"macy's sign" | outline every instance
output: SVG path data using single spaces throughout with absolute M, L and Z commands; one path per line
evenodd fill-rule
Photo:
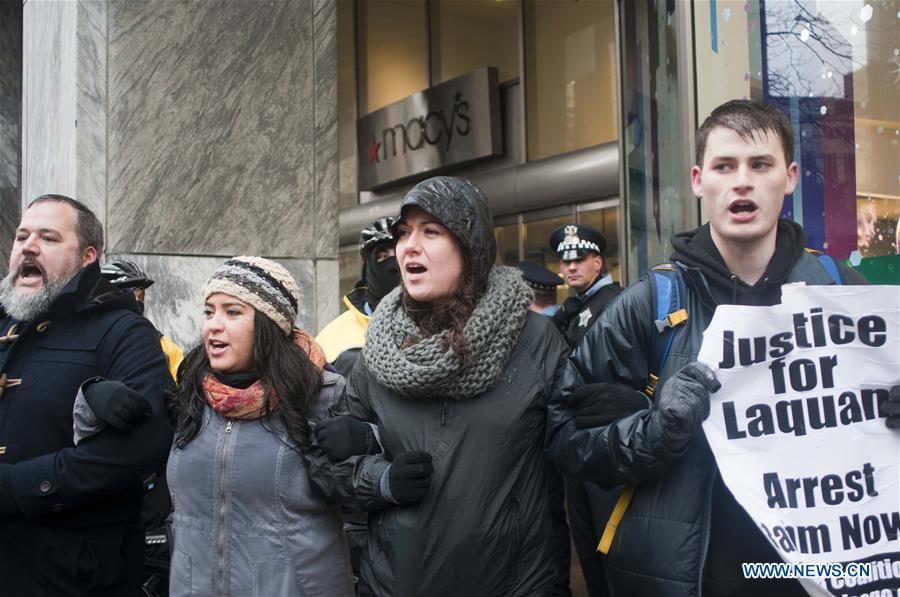
M 485 67 L 417 93 L 359 119 L 357 132 L 358 146 L 358 172 L 360 189 L 366 190 L 438 170 L 444 170 L 453 165 L 502 154 L 497 73 L 494 67 Z

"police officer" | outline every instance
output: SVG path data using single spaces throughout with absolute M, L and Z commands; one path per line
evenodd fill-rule
M 603 254 L 607 245 L 606 240 L 600 232 L 586 225 L 574 224 L 566 224 L 558 228 L 551 234 L 550 241 L 551 248 L 556 252 L 560 260 L 560 270 L 566 282 L 576 294 L 566 300 L 554 316 L 554 321 L 566 337 L 571 349 L 576 347 L 593 322 L 610 301 L 623 290 L 604 269 Z
M 603 253 L 607 246 L 606 240 L 598 230 L 582 224 L 566 224 L 553 231 L 550 238 L 550 245 L 560 258 L 560 271 L 575 294 L 567 299 L 552 318 L 566 338 L 572 350 L 576 348 L 584 335 L 606 306 L 623 290 L 604 269 Z M 603 558 L 595 549 L 617 494 L 591 483 L 586 483 L 574 478 L 565 477 L 566 500 L 572 537 L 590 597 L 603 597 L 608 596 Z
M 528 309 L 551 318 L 559 309 L 557 302 L 557 289 L 563 282 L 559 275 L 545 268 L 530 262 L 522 261 L 516 267 L 522 272 L 522 276 L 527 285 L 532 288 L 535 297 Z

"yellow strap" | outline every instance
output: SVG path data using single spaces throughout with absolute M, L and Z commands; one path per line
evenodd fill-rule
M 667 317 L 667 321 L 671 327 L 675 327 L 687 321 L 688 317 L 688 313 L 686 309 L 683 308 L 671 313 Z
M 597 548 L 598 551 L 604 554 L 608 554 L 619 524 L 627 511 L 636 489 L 636 485 L 632 483 L 627 483 L 618 498 L 611 515 L 607 523 Z M 675 327 L 684 323 L 688 320 L 688 311 L 683 308 L 667 315 L 666 320 L 670 327 Z M 652 397 L 659 380 L 656 374 L 651 373 L 649 383 L 645 389 L 648 396 Z
M 659 380 L 657 375 L 650 373 L 649 376 L 649 382 L 645 388 L 645 393 L 648 397 L 652 398 Z
M 604 554 L 608 554 L 612 544 L 618 526 L 625 514 L 636 489 L 636 485 L 632 483 L 627 483 L 618 498 L 604 531 L 597 548 L 598 551 Z

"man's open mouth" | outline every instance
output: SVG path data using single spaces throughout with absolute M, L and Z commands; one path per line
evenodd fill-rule
M 729 205 L 729 211 L 734 214 L 747 213 L 752 213 L 758 209 L 757 205 L 753 201 L 747 200 L 736 200 Z
M 18 269 L 17 278 L 25 280 L 30 280 L 38 278 L 44 278 L 44 271 L 35 263 L 31 262 L 21 263 Z

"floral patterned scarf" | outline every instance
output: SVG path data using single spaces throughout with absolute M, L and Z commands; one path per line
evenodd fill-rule
M 262 415 L 266 389 L 262 381 L 258 380 L 248 387 L 243 389 L 230 386 L 217 379 L 212 373 L 207 373 L 203 381 L 204 396 L 208 404 L 217 412 L 230 419 L 256 419 Z M 326 362 L 323 351 L 310 334 L 294 328 L 292 335 L 293 342 L 303 350 L 318 370 L 322 370 Z

